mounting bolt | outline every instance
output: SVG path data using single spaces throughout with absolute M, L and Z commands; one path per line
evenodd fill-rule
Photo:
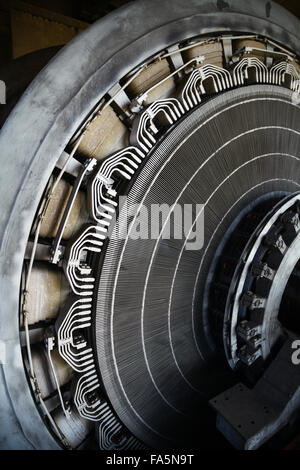
M 251 269 L 251 274 L 255 277 L 265 278 L 271 280 L 273 280 L 275 273 L 275 271 L 269 267 L 267 263 L 259 262 L 254 262 Z
M 287 248 L 287 247 L 281 235 L 278 235 L 274 229 L 273 231 L 271 231 L 266 235 L 265 240 L 266 245 L 277 249 L 283 254 L 284 254 Z
M 255 323 L 257 322 L 244 320 L 237 326 L 237 334 L 245 341 L 249 341 L 253 339 L 255 337 L 261 334 L 262 327 L 261 324 Z
M 263 308 L 265 307 L 266 299 L 255 295 L 253 292 L 249 291 L 245 293 L 244 293 L 241 298 L 241 302 L 243 306 L 250 309 L 250 310 Z

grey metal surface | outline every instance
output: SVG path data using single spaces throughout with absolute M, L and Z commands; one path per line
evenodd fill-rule
M 267 2 L 230 1 L 226 2 L 193 0 L 187 3 L 181 0 L 173 0 L 171 9 L 169 1 L 142 0 L 133 3 L 102 19 L 67 45 L 38 76 L 26 91 L 1 130 L 0 147 L 5 163 L 1 172 L 0 196 L 1 200 L 0 227 L 1 250 L 0 259 L 0 297 L 6 301 L 0 305 L 1 329 L 0 337 L 7 347 L 6 363 L 2 365 L 3 380 L 6 384 L 1 401 L 11 402 L 11 407 L 6 406 L 1 415 L 1 424 L 6 434 L 15 432 L 11 419 L 12 414 L 20 424 L 24 438 L 19 437 L 19 445 L 43 448 L 56 448 L 57 444 L 45 429 L 31 397 L 24 371 L 19 343 L 18 322 L 18 297 L 25 246 L 34 214 L 46 183 L 60 154 L 76 129 L 101 96 L 121 77 L 152 54 L 174 42 L 191 36 L 218 30 L 245 30 L 266 35 L 296 50 L 299 46 L 297 20 L 277 5 Z

